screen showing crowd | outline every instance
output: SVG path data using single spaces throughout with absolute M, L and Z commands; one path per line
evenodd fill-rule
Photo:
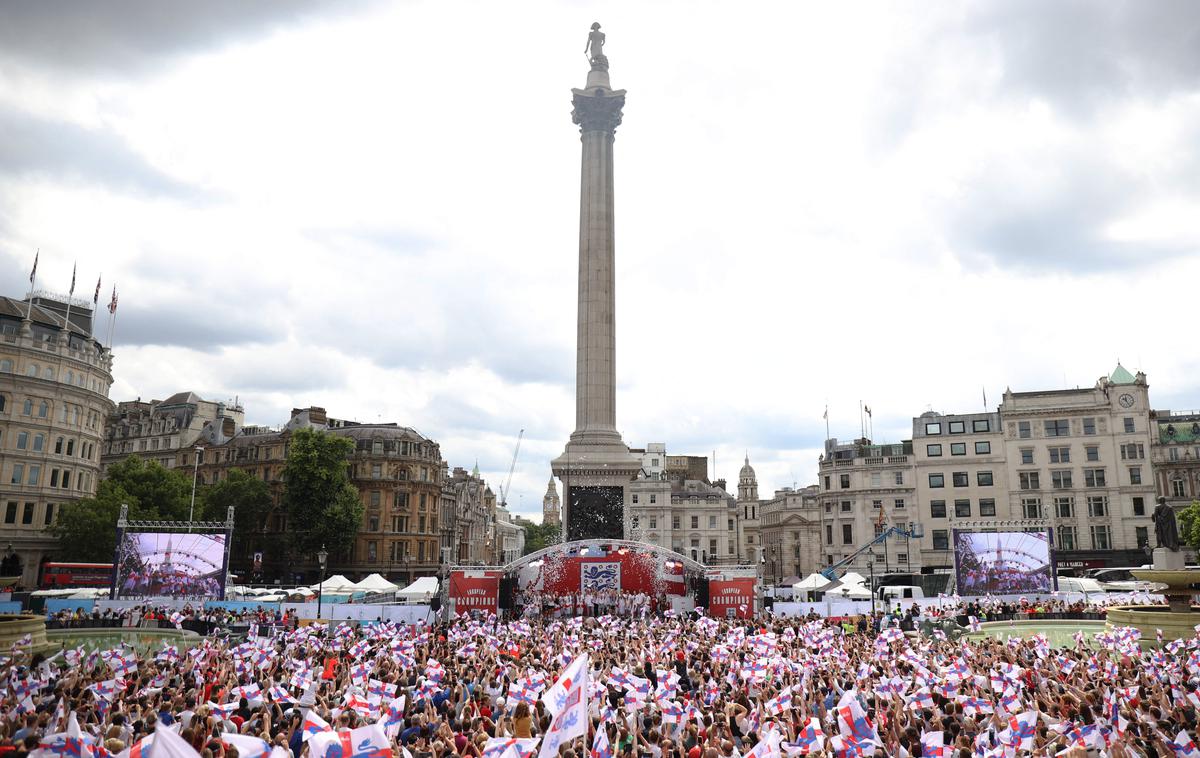
M 157 597 L 173 597 L 223 599 L 224 590 L 225 534 L 209 534 L 141 532 L 125 534 L 118 548 L 116 581 L 118 598 L 135 599 Z
M 1049 531 L 1023 532 L 971 532 L 955 530 L 955 556 L 958 593 L 963 596 L 1049 593 L 1054 590 L 1054 578 Z

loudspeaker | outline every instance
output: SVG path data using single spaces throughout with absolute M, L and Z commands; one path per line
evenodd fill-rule
M 696 605 L 701 607 L 708 608 L 710 596 L 710 581 L 706 578 L 697 579 L 696 586 Z
M 434 595 L 431 600 L 431 610 L 435 613 L 440 611 L 442 602 L 440 595 Z
M 505 577 L 500 580 L 499 587 L 498 608 L 502 610 L 509 610 L 513 608 L 514 602 L 514 597 L 517 585 L 517 579 Z

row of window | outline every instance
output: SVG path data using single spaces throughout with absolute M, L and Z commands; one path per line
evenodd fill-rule
M 953 503 L 955 518 L 972 518 L 972 503 L 970 499 L 955 499 Z M 978 516 L 983 517 L 996 517 L 996 501 L 992 498 L 981 498 L 978 502 Z M 947 502 L 943 500 L 930 500 L 930 518 L 947 518 Z
M 1083 468 L 1084 487 L 1095 488 L 1108 486 L 1105 468 Z M 1069 469 L 1050 470 L 1051 488 L 1056 489 L 1069 489 L 1074 487 L 1073 470 Z M 1041 489 L 1040 471 L 1020 471 L 1018 475 L 1019 488 L 1023 490 L 1036 490 Z M 1129 466 L 1127 470 L 1130 485 L 1139 485 L 1143 483 L 1141 466 Z
M 883 486 L 884 472 L 880 472 L 876 471 L 869 474 L 869 478 L 870 486 L 875 488 Z M 904 480 L 902 471 L 894 471 L 892 472 L 887 472 L 887 477 L 896 486 L 903 486 Z M 839 474 L 839 489 L 847 489 L 851 488 L 851 478 L 850 474 Z M 828 491 L 831 487 L 831 479 L 829 475 L 824 476 L 824 489 Z
M 991 445 L 990 441 L 976 441 L 974 444 L 974 452 L 978 455 L 991 455 Z M 963 456 L 967 455 L 967 443 L 950 443 L 950 455 L 955 456 Z M 943 445 L 939 443 L 927 444 L 927 457 L 942 457 L 943 453 Z
M 707 519 L 707 528 L 711 530 L 718 529 L 718 515 L 709 515 Z M 671 518 L 671 529 L 680 531 L 682 522 L 680 515 L 673 515 Z M 657 516 L 649 516 L 647 519 L 647 529 L 658 529 L 658 520 Z M 700 518 L 697 514 L 690 516 L 690 529 L 700 529 Z M 735 531 L 735 520 L 731 518 L 727 520 L 727 531 Z M 639 519 L 635 515 L 632 520 L 632 527 L 636 530 L 639 526 Z
M 436 515 L 430 514 L 427 521 L 427 516 L 423 514 L 417 516 L 417 526 L 416 533 L 436 533 L 438 528 L 438 520 Z M 393 515 L 391 523 L 393 532 L 402 533 L 408 533 L 409 516 Z M 380 532 L 380 518 L 376 516 L 368 517 L 367 532 Z
M 22 430 L 12 436 L 14 449 L 22 451 L 45 452 L 47 445 L 47 436 L 42 433 L 33 433 Z M 74 456 L 77 445 L 75 439 L 58 436 L 55 440 L 53 447 L 53 453 L 59 455 Z M 80 458 L 91 460 L 94 454 L 94 443 L 80 443 L 78 446 Z
M 970 477 L 969 472 L 952 472 L 951 479 L 953 487 L 966 487 L 970 486 Z M 978 486 L 993 486 L 994 482 L 993 472 L 989 471 L 978 471 L 976 474 L 976 482 Z M 928 476 L 928 486 L 933 489 L 945 488 L 945 475 L 942 473 L 930 473 Z
M 42 466 L 38 464 L 13 463 L 11 468 L 10 485 L 42 486 Z M 72 489 L 73 470 L 52 468 L 49 471 L 49 480 L 46 486 L 64 489 Z M 86 491 L 90 489 L 91 474 L 87 472 L 80 472 L 74 479 L 74 489 Z
M 410 551 L 409 543 L 405 541 L 392 541 L 387 543 L 389 551 L 389 563 L 403 563 L 409 561 L 424 562 L 428 553 L 428 560 L 435 560 L 438 555 L 435 543 L 428 543 L 428 550 L 426 541 L 417 541 L 415 558 Z M 371 562 L 379 561 L 378 542 L 373 540 L 366 543 L 366 561 Z
M 47 419 L 51 418 L 51 405 L 48 400 L 42 399 L 26 398 L 21 407 L 21 415 L 25 417 Z M 74 405 L 67 403 L 61 403 L 58 417 L 59 423 L 72 423 L 78 427 L 85 419 L 84 412 L 81 406 Z M 98 413 L 90 411 L 86 414 L 86 424 L 88 428 L 97 428 L 100 417 Z M 8 404 L 8 399 L 6 395 L 0 394 L 0 412 L 6 412 Z
M 1070 419 L 1051 419 L 1043 421 L 1043 431 L 1045 437 L 1063 437 L 1070 436 Z M 1093 436 L 1097 434 L 1096 417 L 1086 417 L 1081 420 L 1083 434 L 1087 436 Z M 1032 421 L 1018 421 L 1017 426 L 1017 437 L 1023 439 L 1032 438 Z M 1131 434 L 1137 432 L 1134 417 L 1123 417 L 1123 432 Z
M 1078 539 L 1077 526 L 1062 526 L 1055 529 L 1056 540 L 1060 550 L 1070 550 L 1085 549 Z M 1089 527 L 1092 549 L 1099 550 L 1107 550 L 1112 549 L 1112 535 L 1111 526 L 1104 524 L 1096 524 Z M 949 530 L 931 530 L 932 544 L 934 550 L 950 550 Z M 1139 546 L 1144 546 L 1148 540 L 1148 527 L 1135 527 Z
M 971 431 L 977 433 L 985 433 L 991 431 L 990 426 L 990 420 L 986 419 L 976 419 L 971 422 Z M 947 423 L 947 430 L 949 434 L 964 434 L 967 430 L 965 421 L 951 421 Z M 942 422 L 930 422 L 925 424 L 925 434 L 928 436 L 942 435 Z
M 10 525 L 16 524 L 19 512 L 21 525 L 33 525 L 35 518 L 36 502 L 25 502 L 22 509 L 17 501 L 7 501 L 4 513 L 4 523 Z M 46 503 L 43 513 L 43 526 L 52 525 L 56 511 L 54 503 Z
M 83 388 L 89 386 L 94 391 L 99 392 L 99 383 L 96 379 L 92 379 L 89 384 L 86 375 L 82 373 L 76 374 L 72 369 L 66 369 L 62 375 L 63 383 Z M 37 363 L 29 363 L 26 367 L 26 375 L 33 378 L 41 378 L 52 381 L 55 379 L 56 374 L 53 367 L 47 365 L 43 370 Z M 0 373 L 14 373 L 14 362 L 10 359 L 0 359 Z
M 1110 515 L 1109 500 L 1107 496 L 1099 495 L 1085 497 L 1087 517 L 1092 518 L 1100 518 Z M 1076 514 L 1076 504 L 1074 496 L 1059 496 L 1052 499 L 1051 505 L 1057 518 L 1074 518 Z M 1022 499 L 1021 507 L 1023 517 L 1030 519 L 1045 519 L 1045 511 L 1041 497 L 1027 497 Z M 1134 516 L 1146 516 L 1144 498 L 1134 497 L 1132 501 Z
M 839 506 L 840 512 L 849 513 L 853 511 L 853 500 L 841 500 Z M 893 498 L 893 509 L 903 509 L 907 506 L 904 498 Z M 879 511 L 883 506 L 883 499 L 872 499 L 872 508 Z M 833 513 L 833 503 L 827 501 L 824 505 L 824 510 L 827 515 Z

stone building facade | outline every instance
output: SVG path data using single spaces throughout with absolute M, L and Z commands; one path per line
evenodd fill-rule
M 761 566 L 764 584 L 792 583 L 823 567 L 820 492 L 816 484 L 801 489 L 785 488 L 776 491 L 772 498 L 762 503 L 760 534 L 763 560 Z
M 551 475 L 548 483 L 547 490 L 543 498 L 543 524 L 561 525 L 561 502 L 553 475 Z
M 626 538 L 663 546 L 706 565 L 735 565 L 739 563 L 738 548 L 740 514 L 736 499 L 719 486 L 702 481 L 664 476 L 657 479 L 641 477 L 627 485 L 625 509 L 627 515 Z
M 1167 410 L 1153 411 L 1151 417 L 1152 431 L 1151 458 L 1154 474 L 1156 496 L 1164 497 L 1178 512 L 1200 498 L 1200 411 L 1188 411 L 1174 412 Z
M 823 567 L 849 556 L 891 525 L 905 525 L 914 520 L 916 486 L 914 469 L 915 460 L 912 441 L 881 445 L 864 438 L 850 443 L 840 443 L 835 439 L 826 440 L 824 453 L 818 461 L 818 493 Z M 920 553 L 908 539 L 898 538 L 884 543 L 874 551 L 875 571 L 911 572 L 920 561 Z M 871 555 L 865 552 L 844 568 L 866 575 L 870 569 Z
M 442 488 L 443 518 L 450 518 L 446 542 L 450 550 L 449 563 L 455 565 L 478 566 L 492 565 L 496 562 L 495 498 L 490 488 L 481 476 L 477 465 L 470 473 L 458 467 L 443 478 Z
M 330 555 L 328 574 L 340 573 L 352 577 L 378 573 L 401 585 L 419 576 L 437 576 L 441 559 L 440 541 L 442 459 L 439 445 L 410 428 L 392 424 L 361 424 L 329 418 L 323 408 L 294 409 L 287 425 L 279 430 L 246 426 L 231 438 L 222 438 L 220 431 L 207 424 L 202 438 L 208 443 L 199 454 L 189 447 L 178 451 L 176 465 L 191 468 L 195 462 L 192 456 L 199 455 L 198 478 L 201 485 L 226 480 L 231 469 L 240 469 L 267 482 L 277 505 L 281 499 L 290 438 L 299 428 L 312 428 L 348 438 L 355 444 L 349 460 L 351 482 L 359 491 L 365 515 L 350 552 Z M 316 560 L 311 556 L 271 556 L 264 555 L 265 576 L 293 579 L 295 574 L 312 572 Z M 265 533 L 285 534 L 289 524 L 280 507 L 268 519 Z M 235 573 L 248 567 L 250 555 L 230 556 Z
M 11 573 L 20 575 L 19 586 L 33 589 L 39 580 L 40 565 L 55 554 L 57 542 L 48 531 L 63 505 L 95 494 L 99 478 L 104 423 L 114 407 L 108 396 L 112 382 L 113 354 L 94 337 L 90 302 L 36 293 L 25 301 L 0 296 L 0 510 L 0 546 Z
M 740 512 L 739 549 L 739 562 L 745 565 L 760 566 L 763 558 L 760 513 L 762 504 L 759 499 L 756 472 L 749 462 L 748 453 L 743 466 L 739 472 L 737 498 L 736 503 Z
M 163 400 L 138 401 L 121 401 L 106 421 L 105 441 L 101 457 L 101 472 L 132 455 L 156 462 L 168 469 L 177 465 L 179 449 L 197 444 L 207 424 L 224 424 L 226 436 L 231 437 L 244 425 L 244 410 L 234 402 L 228 403 L 205 400 L 193 392 L 179 392 Z

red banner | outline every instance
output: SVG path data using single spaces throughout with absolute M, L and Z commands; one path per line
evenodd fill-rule
M 487 571 L 452 571 L 450 575 L 449 596 L 455 615 L 463 615 L 474 611 L 495 614 L 497 610 L 499 587 L 501 572 Z
M 757 580 L 753 578 L 739 578 L 722 580 L 712 579 L 709 584 L 709 615 L 722 618 L 751 618 L 754 613 Z

